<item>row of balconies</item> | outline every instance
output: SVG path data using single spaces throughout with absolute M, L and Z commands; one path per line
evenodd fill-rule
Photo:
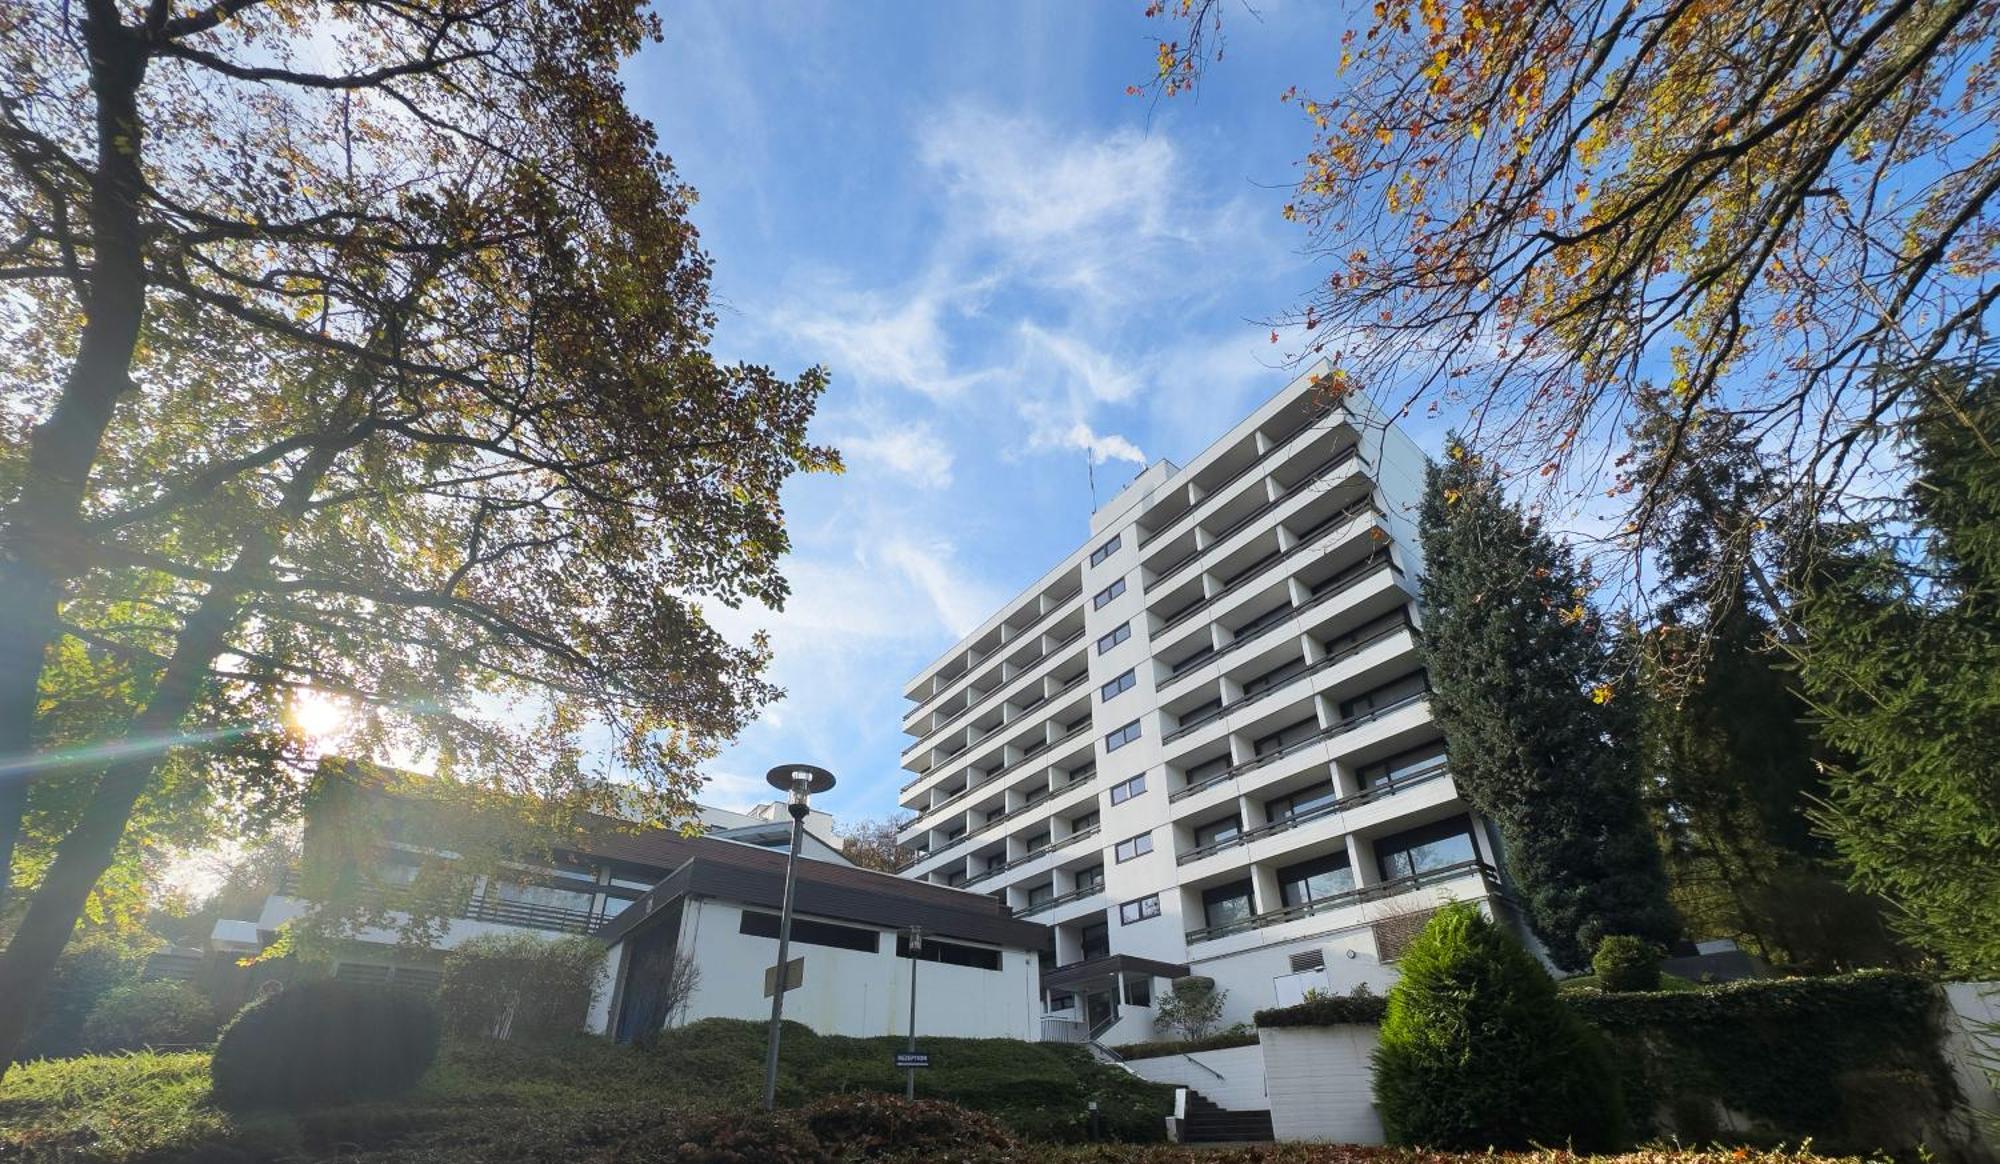
M 1246 505 L 1241 503 L 1219 510 L 1214 516 L 1226 518 L 1225 522 L 1213 529 L 1197 522 L 1193 529 L 1186 552 L 1171 560 L 1144 563 L 1149 589 L 1163 586 L 1217 545 L 1250 526 L 1305 490 L 1321 484 L 1331 484 L 1340 470 L 1358 459 L 1357 446 L 1350 440 L 1289 482 L 1283 480 L 1281 472 L 1274 472 L 1264 479 L 1263 499 Z M 1363 466 L 1355 464 L 1357 473 Z
M 1062 639 L 1046 642 L 1040 652 L 1020 665 L 1003 664 L 1003 675 L 994 689 L 978 693 L 978 697 L 926 729 L 920 737 L 905 748 L 901 756 L 907 765 L 926 745 L 942 748 L 934 737 L 970 713 L 983 710 L 984 714 L 967 726 L 966 747 L 1087 679 L 1087 663 L 1083 654 L 1064 655 L 1065 650 L 1079 642 L 1085 633 L 1080 626 Z M 997 704 L 990 699 L 999 688 L 1031 671 L 1037 678 L 1022 682 Z M 1077 674 L 1066 679 L 1057 679 L 1053 672 L 1069 661 L 1080 664 Z M 1022 701 L 1039 681 L 1042 687 L 1038 693 Z M 926 773 L 921 773 L 905 786 L 905 790 L 921 780 Z
M 1055 585 L 1066 588 L 1055 594 L 1045 593 L 1035 602 L 1039 609 L 1029 621 L 1018 626 L 1005 622 L 963 648 L 964 668 L 948 677 L 941 675 L 935 677 L 932 691 L 916 700 L 915 705 L 905 711 L 904 720 L 906 727 L 940 699 L 958 690 L 973 674 L 975 669 L 999 650 L 1023 636 L 1035 632 L 1060 613 L 1079 609 L 1077 604 L 1083 593 L 1079 570 Z
M 1291 424 L 1277 437 L 1270 436 L 1260 428 L 1248 435 L 1237 448 L 1223 451 L 1203 466 L 1182 471 L 1179 489 L 1161 498 L 1137 517 L 1138 545 L 1143 548 L 1174 539 L 1184 532 L 1181 527 L 1198 513 L 1229 498 L 1228 490 L 1261 466 L 1267 465 L 1312 433 L 1343 433 L 1348 428 L 1344 416 L 1334 415 L 1330 422 L 1322 423 L 1330 414 L 1316 402 L 1303 398 L 1274 421 Z

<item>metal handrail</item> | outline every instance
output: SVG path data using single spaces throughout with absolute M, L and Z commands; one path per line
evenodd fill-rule
M 1255 521 L 1357 457 L 1357 445 L 1351 444 L 1323 463 L 1280 496 L 1267 501 L 1213 534 L 1209 545 L 1199 548 L 1158 572 L 1148 584 L 1149 589 L 1163 584 L 1186 567 L 1197 558 L 1206 554 Z
M 1239 832 L 1231 838 L 1204 845 L 1177 856 L 1177 864 L 1188 864 L 1219 852 L 1304 825 L 1327 816 L 1369 803 L 1413 786 L 1448 774 L 1448 764 L 1441 760 L 1435 765 L 1394 779 L 1381 781 L 1353 796 L 1334 800 L 1315 808 Z
M 1317 734 L 1254 757 L 1215 774 L 1201 781 L 1170 793 L 1169 801 L 1176 801 L 1239 775 L 1274 762 L 1301 749 L 1337 736 L 1418 701 L 1428 699 L 1430 691 L 1422 691 L 1340 722 Z
M 1200 928 L 1187 932 L 1186 940 L 1191 943 L 1219 938 L 1313 916 L 1337 908 L 1398 895 L 1476 872 L 1491 885 L 1498 887 L 1497 870 L 1483 861 L 1472 860 L 1397 878 L 1370 886 L 1364 886 L 1338 894 L 1244 918 L 1217 926 Z
M 1196 614 L 1244 587 L 1249 581 L 1266 573 L 1273 566 L 1315 545 L 1331 536 L 1338 524 L 1375 508 L 1372 499 L 1365 499 L 1335 514 L 1311 539 L 1301 541 L 1290 549 L 1274 556 L 1260 569 L 1249 575 L 1241 576 L 1217 592 L 1178 612 L 1153 633 L 1157 636 L 1180 625 Z
M 1191 505 L 1186 512 L 1177 516 L 1161 529 L 1142 536 L 1137 543 L 1137 548 L 1141 548 L 1177 530 L 1179 525 L 1201 510 L 1206 503 L 1215 499 L 1225 490 L 1307 433 L 1315 430 L 1322 416 L 1331 415 L 1330 411 L 1313 417 L 1283 437 L 1240 469 L 1209 488 L 1203 498 Z
M 405 911 L 431 907 L 446 916 L 518 927 L 579 934 L 595 933 L 617 915 L 596 909 L 580 910 L 522 902 L 516 902 L 470 894 L 463 897 L 429 898 L 376 886 L 341 895 L 342 899 L 371 907 Z M 303 897 L 299 887 L 300 878 L 296 870 L 288 870 L 280 878 L 278 892 L 280 896 Z
M 934 693 L 918 703 L 915 707 L 905 713 L 904 722 L 922 712 L 931 704 L 956 690 L 959 685 L 971 677 L 978 664 L 968 665 L 966 672 L 955 679 L 945 688 Z M 1072 602 L 1080 598 L 1084 590 L 1080 587 L 1076 591 L 1056 600 L 1050 610 L 1021 630 L 1020 635 L 1034 633 L 1042 624 L 1062 611 Z
M 1035 849 L 996 868 L 985 870 L 969 878 L 961 885 L 968 886 L 1004 873 L 1099 833 L 1101 825 L 1093 825 Z
M 1025 917 L 1105 893 L 1104 886 L 1101 882 L 1091 886 L 1066 892 L 1041 902 L 1028 905 L 1019 910 L 1016 916 Z
M 1383 549 L 1377 549 L 1357 565 L 1367 567 L 1291 609 L 1286 618 L 1276 619 L 1247 636 L 1238 637 L 1219 648 L 1215 648 L 1184 668 L 1171 673 L 1156 685 L 1156 691 L 1160 691 L 1192 675 L 1199 667 L 1222 657 L 1239 648 L 1262 638 L 1276 627 L 1346 592 L 1374 575 L 1380 568 L 1387 567 L 1393 575 L 1401 573 Z
M 1313 663 L 1276 684 L 1218 707 L 1213 714 L 1195 723 L 1177 726 L 1175 730 L 1163 736 L 1162 743 L 1169 743 L 1230 714 L 1243 707 L 1257 702 L 1289 687 L 1299 680 L 1309 677 L 1350 658 L 1371 646 L 1406 630 L 1415 635 L 1417 630 L 1410 624 L 1404 623 L 1375 633 Z

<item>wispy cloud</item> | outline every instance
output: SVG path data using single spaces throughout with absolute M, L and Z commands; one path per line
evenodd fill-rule
M 895 427 L 884 427 L 835 439 L 852 469 L 876 467 L 926 489 L 947 489 L 953 484 L 954 456 L 944 437 L 927 422 L 915 421 Z

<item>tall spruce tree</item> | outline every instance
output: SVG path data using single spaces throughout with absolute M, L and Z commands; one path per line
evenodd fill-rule
M 1635 487 L 1643 491 L 1654 554 L 1654 623 L 1639 642 L 1640 684 L 1646 697 L 1639 720 L 1642 789 L 1664 852 L 1672 902 L 1692 934 L 1733 937 L 1771 961 L 1814 971 L 1881 962 L 1896 955 L 1872 899 L 1847 889 L 1828 864 L 1831 848 L 1812 829 L 1806 812 L 1824 792 L 1816 737 L 1804 721 L 1808 713 L 1777 629 L 1787 615 L 1770 560 L 1785 556 L 1760 517 L 1775 508 L 1780 486 L 1742 420 L 1725 414 L 1705 415 L 1690 427 L 1658 398 L 1650 398 L 1633 432 Z
M 1853 759 L 1829 768 L 1826 809 L 1819 816 L 1859 886 L 1891 900 L 1905 935 L 1958 975 L 2000 976 L 2000 450 L 2000 375 L 1988 369 L 1927 368 L 1911 374 L 1921 402 L 1902 427 L 1917 471 L 1903 511 L 1877 529 L 1858 531 L 1843 553 L 1821 561 L 1809 575 L 1799 617 L 1806 634 L 1799 658 L 1804 685 L 1828 739 Z
M 1666 940 L 1676 933 L 1657 848 L 1641 807 L 1632 741 L 1635 700 L 1613 694 L 1621 666 L 1603 626 L 1589 608 L 1589 582 L 1571 554 L 1518 506 L 1507 501 L 1496 474 L 1451 438 L 1449 460 L 1430 469 L 1421 514 L 1421 536 L 1426 560 L 1424 652 L 1435 692 L 1434 707 L 1450 748 L 1454 779 L 1471 805 L 1497 824 L 1532 926 L 1556 963 L 1581 968 L 1600 938 L 1616 933 Z

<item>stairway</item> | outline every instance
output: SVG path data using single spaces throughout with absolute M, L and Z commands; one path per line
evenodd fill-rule
M 1197 1091 L 1189 1087 L 1181 1136 L 1181 1143 L 1269 1142 L 1275 1139 L 1269 1110 L 1233 1111 L 1220 1108 Z

